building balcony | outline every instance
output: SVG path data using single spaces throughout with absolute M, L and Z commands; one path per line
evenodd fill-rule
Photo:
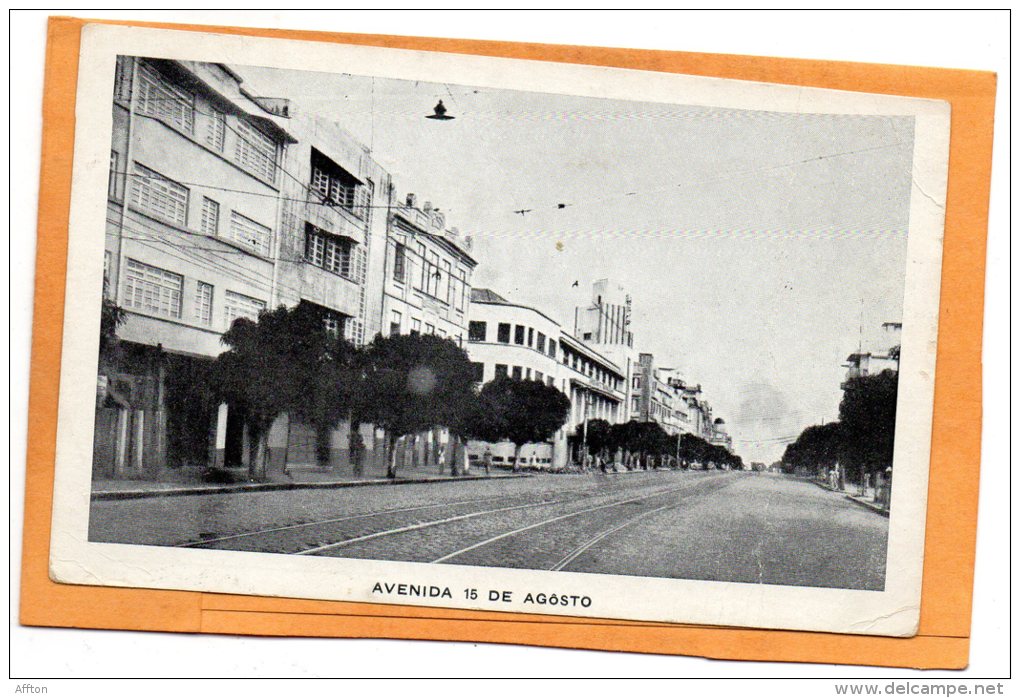
M 358 243 L 365 243 L 365 222 L 350 211 L 338 205 L 330 205 L 314 203 L 307 203 L 305 207 L 305 219 L 315 227 L 332 234 L 349 238 Z

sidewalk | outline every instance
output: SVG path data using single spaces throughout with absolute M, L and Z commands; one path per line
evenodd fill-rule
M 308 468 L 296 468 L 287 471 L 288 480 L 256 483 L 242 482 L 225 484 L 219 483 L 190 482 L 186 483 L 137 480 L 95 480 L 92 484 L 91 500 L 118 500 L 157 497 L 164 497 L 242 492 L 259 492 L 306 489 L 331 489 L 352 487 L 451 482 L 529 477 L 528 473 L 495 472 L 490 475 L 474 472 L 457 477 L 438 473 L 435 468 L 409 468 L 398 470 L 396 479 L 390 479 L 373 475 L 361 478 Z
M 884 508 L 873 501 L 862 496 L 851 494 L 843 490 L 834 489 L 826 483 L 813 478 L 811 481 L 821 488 L 844 496 L 855 503 L 883 516 L 889 517 L 889 510 Z

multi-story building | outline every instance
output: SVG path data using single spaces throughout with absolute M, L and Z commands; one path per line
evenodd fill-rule
M 308 305 L 320 312 L 328 328 L 360 347 L 381 331 L 381 310 L 387 234 L 386 208 L 391 176 L 371 158 L 367 148 L 336 123 L 290 109 L 289 131 L 298 141 L 289 147 L 281 181 L 282 196 L 273 305 Z M 318 431 L 298 414 L 287 414 L 277 420 L 269 436 L 270 466 L 278 470 L 322 465 L 316 460 Z M 347 467 L 351 435 L 348 423 L 343 423 L 328 436 L 331 467 Z M 363 424 L 361 437 L 371 459 L 375 452 L 372 426 Z
M 471 300 L 471 276 L 478 263 L 471 255 L 473 245 L 470 236 L 462 236 L 456 228 L 447 228 L 444 214 L 427 201 L 419 208 L 415 194 L 408 194 L 402 202 L 391 202 L 388 218 L 384 279 L 381 313 L 381 327 L 384 334 L 418 333 L 433 334 L 449 338 L 464 347 L 466 339 L 469 307 Z
M 624 374 L 616 364 L 585 343 L 563 331 L 561 325 L 540 310 L 512 302 L 488 289 L 474 289 L 472 293 L 471 314 L 467 347 L 480 384 L 501 376 L 522 380 L 539 380 L 559 389 L 571 399 L 571 410 L 567 422 L 547 444 L 530 444 L 522 450 L 521 457 L 525 464 L 541 467 L 561 467 L 571 460 L 579 461 L 584 443 L 586 422 L 599 418 L 614 423 L 619 422 L 622 411 Z M 474 461 L 488 445 L 496 463 L 510 463 L 514 447 L 510 444 L 489 445 L 474 442 L 469 445 L 469 453 Z
M 625 377 L 623 389 L 624 401 L 619 418 L 621 422 L 638 419 L 639 402 L 635 400 L 634 376 L 639 372 L 638 365 L 639 354 L 634 347 L 634 336 L 632 330 L 632 298 L 620 284 L 607 278 L 593 282 L 590 305 L 575 308 L 573 335 L 590 346 L 595 348 L 623 371 Z
M 674 386 L 668 380 L 674 369 L 660 369 L 655 367 L 653 354 L 641 353 L 632 379 L 634 419 L 645 422 L 656 422 L 670 435 L 680 433 L 675 404 L 678 400 Z
M 282 164 L 288 147 L 295 142 L 278 103 L 272 109 L 244 90 L 241 78 L 226 65 L 121 57 L 116 62 L 104 267 L 105 297 L 125 311 L 125 321 L 118 329 L 118 357 L 101 357 L 99 398 L 97 404 L 94 477 L 159 478 L 176 468 L 207 464 L 214 441 L 223 455 L 227 416 L 208 412 L 194 394 L 202 389 L 202 375 L 211 359 L 223 351 L 219 338 L 236 317 L 254 317 L 273 302 L 277 281 L 277 231 L 281 208 Z
M 710 444 L 721 446 L 731 453 L 733 452 L 732 442 L 732 438 L 729 434 L 725 421 L 721 418 L 716 418 L 713 423 L 713 432 L 709 440 Z
M 563 332 L 560 337 L 560 356 L 563 369 L 560 380 L 561 389 L 571 400 L 571 411 L 565 429 L 567 444 L 574 462 L 580 462 L 584 456 L 587 421 L 594 419 L 601 419 L 613 423 L 626 422 L 626 373 L 620 366 L 599 351 L 573 336 Z
M 471 292 L 470 316 L 466 348 L 475 369 L 477 383 L 486 383 L 498 377 L 509 377 L 519 380 L 539 380 L 560 389 L 559 341 L 562 330 L 557 322 L 539 310 L 510 301 L 489 289 L 474 288 Z M 520 454 L 522 462 L 540 467 L 559 467 L 566 462 L 566 429 L 561 429 L 549 443 L 527 445 Z M 488 446 L 496 464 L 509 464 L 513 462 L 514 446 L 508 443 L 494 444 L 471 442 L 468 447 L 469 457 L 475 463 Z
M 416 194 L 409 194 L 401 201 L 394 200 L 391 187 L 387 206 L 385 248 L 379 312 L 380 331 L 387 335 L 410 334 L 431 334 L 446 338 L 465 348 L 467 341 L 468 315 L 472 294 L 472 274 L 478 262 L 471 255 L 473 244 L 470 236 L 461 235 L 458 229 L 447 227 L 445 215 L 428 200 L 419 206 Z M 459 449 L 451 449 L 448 429 L 433 429 L 428 432 L 402 437 L 397 446 L 402 465 L 433 465 L 463 455 Z
M 860 351 L 850 354 L 844 367 L 848 369 L 843 385 L 852 378 L 863 377 L 880 373 L 885 370 L 892 370 L 898 372 L 899 368 L 902 323 L 887 322 L 882 325 L 881 349 L 874 351 Z

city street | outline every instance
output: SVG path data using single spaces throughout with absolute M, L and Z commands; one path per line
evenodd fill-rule
M 806 481 L 775 474 L 715 471 L 659 471 L 621 474 L 538 475 L 534 477 L 389 486 L 215 494 L 93 501 L 90 519 L 90 541 L 453 564 L 506 567 L 673 578 L 879 590 L 883 589 L 888 519 Z

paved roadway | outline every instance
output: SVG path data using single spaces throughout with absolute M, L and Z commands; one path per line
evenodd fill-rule
M 810 483 L 779 475 L 754 473 L 661 471 L 613 475 L 589 474 L 335 489 L 246 492 L 92 502 L 89 539 L 95 541 L 311 555 L 569 571 L 690 579 L 881 590 L 884 578 L 888 519 Z

